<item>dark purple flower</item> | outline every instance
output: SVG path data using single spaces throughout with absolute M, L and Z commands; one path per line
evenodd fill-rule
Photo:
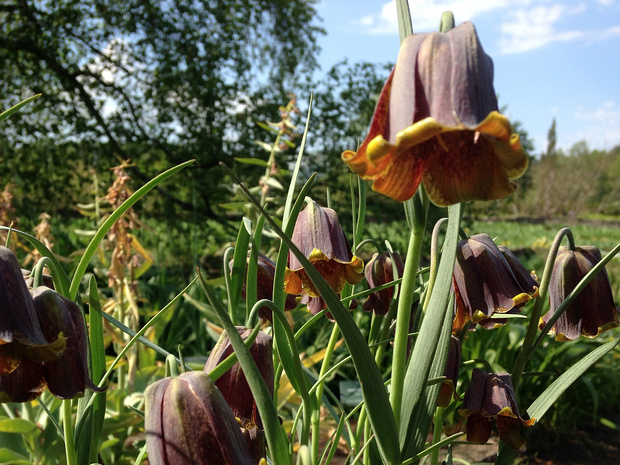
M 497 100 L 493 85 L 493 64 L 491 58 L 484 52 L 472 23 L 466 22 L 448 32 L 422 33 L 411 35 L 402 43 L 397 62 L 380 95 L 368 133 L 357 152 L 347 150 L 341 156 L 352 171 L 364 179 L 373 181 L 373 189 L 396 200 L 403 201 L 411 198 L 422 180 L 432 201 L 440 206 L 473 200 L 486 200 L 502 198 L 514 192 L 515 184 L 509 180 L 522 176 L 528 165 L 528 158 L 522 149 L 518 134 L 513 132 L 509 120 L 498 112 Z
M 265 455 L 264 436 L 262 424 L 254 397 L 238 361 L 233 367 L 215 381 L 215 383 L 248 437 L 249 445 L 257 462 Z M 273 395 L 274 383 L 274 371 L 272 353 L 272 337 L 260 330 L 250 349 L 251 354 L 271 395 Z M 208 358 L 203 371 L 209 373 L 234 352 L 227 335 L 224 331 Z M 244 341 L 251 335 L 252 329 L 238 327 L 238 332 Z
M 500 440 L 513 449 L 518 449 L 524 445 L 525 441 L 521 435 L 520 430 L 522 425 L 528 427 L 534 424 L 535 419 L 526 420 L 521 417 L 518 409 L 512 384 L 509 373 L 487 373 L 479 369 L 473 369 L 472 378 L 464 396 L 464 400 L 459 413 L 461 420 L 467 419 L 466 431 L 468 441 L 479 444 L 487 443 L 492 431 L 492 419 L 495 417 Z
M 556 335 L 556 341 L 566 341 L 576 339 L 581 335 L 592 338 L 609 329 L 619 326 L 618 310 L 614 304 L 610 282 L 606 271 L 604 267 L 597 275 L 579 294 L 558 319 L 550 332 Z M 584 246 L 571 250 L 565 247 L 560 248 L 554 264 L 549 287 L 550 310 L 540 321 L 541 330 L 559 306 L 573 290 L 579 282 L 601 259 L 600 251 L 596 247 L 590 246 Z
M 150 465 L 256 465 L 238 423 L 219 390 L 205 372 L 185 372 L 176 378 L 165 378 L 148 386 L 145 392 L 145 429 L 147 450 Z
M 18 262 L 12 251 L 4 247 L 0 247 L 0 375 L 7 374 L 16 369 L 24 358 L 38 362 L 56 360 L 62 353 L 65 347 L 65 339 L 61 334 L 49 335 L 50 339 L 46 339 L 38 319 L 33 300 L 30 294 Z
M 336 212 L 329 208 L 322 208 L 315 202 L 308 199 L 307 206 L 298 216 L 292 236 L 292 240 L 337 294 L 341 293 L 346 283 L 355 284 L 362 280 L 364 265 L 362 260 L 352 254 L 343 230 L 340 225 Z M 319 292 L 294 254 L 289 251 L 289 264 L 287 268 L 284 283 L 286 292 L 293 295 L 304 293 L 313 298 L 321 296 Z
M 458 242 L 453 281 L 456 299 L 456 315 L 453 327 L 453 332 L 459 332 L 465 323 L 470 320 L 488 329 L 507 323 L 507 319 L 490 319 L 495 314 L 515 313 L 530 300 L 538 295 L 538 285 L 534 279 L 512 255 L 509 262 L 487 234 L 479 234 Z
M 393 266 L 396 266 L 398 277 L 402 277 L 404 269 L 404 264 L 401 258 L 398 254 L 392 254 L 392 258 L 387 252 L 381 254 L 375 253 L 370 261 L 366 264 L 365 271 L 365 276 L 370 289 L 392 282 L 395 279 L 394 274 Z M 364 310 L 369 311 L 373 311 L 378 315 L 387 315 L 390 304 L 394 296 L 395 288 L 392 286 L 385 289 L 380 290 L 369 295 L 367 300 L 363 305 Z

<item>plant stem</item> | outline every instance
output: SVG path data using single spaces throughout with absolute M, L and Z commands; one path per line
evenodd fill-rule
M 316 394 L 317 401 L 316 408 L 312 413 L 312 454 L 313 464 L 318 465 L 319 453 L 320 427 L 320 409 L 324 386 L 324 382 L 322 382 L 317 387 Z M 329 370 L 334 350 L 340 334 L 339 326 L 334 324 L 321 366 L 319 377 L 320 379 Z
M 442 432 L 443 421 L 443 417 L 444 407 L 437 407 L 435 413 L 434 420 L 433 433 L 433 437 L 432 444 L 436 444 L 441 440 Z M 439 456 L 439 448 L 432 450 L 430 461 L 431 465 L 437 465 Z
M 74 432 L 72 420 L 72 399 L 67 399 L 62 401 L 62 411 L 63 425 L 66 459 L 67 465 L 77 465 L 77 457 L 74 440 Z
M 397 313 L 392 366 L 392 376 L 390 396 L 390 400 L 397 426 L 399 425 L 403 391 L 403 386 L 406 368 L 408 337 L 415 284 L 424 234 L 424 229 L 426 218 L 421 219 L 416 211 L 416 219 L 414 227 L 411 231 L 400 292 Z M 418 199 L 413 202 L 417 203 Z
M 528 355 L 538 331 L 539 322 L 543 307 L 547 294 L 553 268 L 556 257 L 562 240 L 566 236 L 568 240 L 570 249 L 574 251 L 575 245 L 572 233 L 569 228 L 562 228 L 556 235 L 548 254 L 540 285 L 539 290 L 539 294 L 533 309 L 525 338 L 514 365 L 511 377 L 515 392 L 516 392 L 526 364 L 528 360 Z

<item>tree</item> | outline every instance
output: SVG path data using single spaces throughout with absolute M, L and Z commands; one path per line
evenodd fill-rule
M 554 156 L 556 153 L 557 134 L 556 131 L 556 120 L 557 119 L 553 118 L 552 123 L 548 132 L 547 141 L 548 141 L 547 146 L 547 150 L 545 156 Z
M 85 161 L 101 170 L 118 163 L 116 158 L 132 158 L 138 165 L 132 174 L 143 182 L 162 169 L 192 158 L 197 158 L 197 167 L 184 173 L 192 179 L 167 185 L 167 197 L 177 205 L 211 214 L 211 206 L 222 197 L 220 169 L 214 169 L 219 161 L 230 162 L 235 155 L 253 148 L 239 145 L 238 134 L 247 130 L 247 120 L 237 115 L 261 115 L 285 101 L 285 92 L 297 89 L 309 80 L 310 74 L 316 69 L 317 37 L 322 31 L 315 23 L 317 0 L 207 0 L 185 1 L 113 0 L 3 0 L 0 4 L 0 67 L 5 77 L 0 82 L 0 108 L 7 108 L 33 93 L 41 92 L 44 96 L 20 113 L 13 115 L 0 136 L 5 149 L 0 155 L 0 167 L 4 167 L 11 158 L 20 157 L 28 162 L 29 148 L 42 139 L 57 144 L 84 144 L 88 153 Z M 191 183 L 197 189 L 192 205 Z M 71 160 L 67 159 L 65 169 L 70 169 Z M 148 152 L 148 160 L 141 159 Z

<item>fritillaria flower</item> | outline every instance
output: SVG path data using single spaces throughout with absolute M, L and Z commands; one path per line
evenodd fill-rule
M 373 189 L 396 200 L 403 201 L 411 198 L 422 180 L 432 201 L 438 205 L 448 205 L 464 201 L 498 199 L 513 193 L 516 185 L 510 181 L 524 174 L 529 161 L 521 146 L 518 135 L 512 132 L 509 120 L 498 112 L 497 100 L 493 85 L 493 62 L 483 50 L 473 25 L 468 21 L 447 32 L 412 34 L 402 43 L 397 62 L 380 95 L 367 136 L 357 152 L 345 151 L 341 156 L 352 171 L 364 179 L 373 181 Z
M 395 264 L 399 277 L 402 277 L 404 269 L 404 264 L 401 258 L 398 254 L 392 254 L 392 258 L 387 252 L 381 254 L 375 253 L 371 259 L 366 265 L 365 270 L 365 275 L 369 289 L 371 289 L 391 282 L 395 279 L 393 267 Z M 395 291 L 394 286 L 374 292 L 369 295 L 367 300 L 363 305 L 363 309 L 367 311 L 373 311 L 378 315 L 387 315 Z
M 609 329 L 619 326 L 618 311 L 614 304 L 610 282 L 604 267 L 575 299 L 558 319 L 550 332 L 556 335 L 556 341 L 566 341 L 576 339 L 581 335 L 592 338 Z M 554 264 L 549 287 L 550 311 L 540 320 L 540 328 L 543 328 L 566 297 L 570 294 L 580 281 L 601 259 L 600 251 L 596 247 L 590 246 L 582 246 L 571 250 L 565 247 L 560 248 Z
M 461 362 L 461 340 L 455 336 L 451 336 L 448 355 L 444 375 L 446 378 L 442 383 L 437 402 L 438 407 L 447 407 L 449 406 L 453 396 L 458 398 L 456 390 Z
M 248 438 L 250 448 L 257 462 L 265 456 L 264 435 L 261 422 L 256 403 L 241 367 L 237 361 L 234 366 L 214 382 L 219 389 Z M 269 392 L 273 396 L 274 382 L 274 371 L 272 353 L 272 337 L 260 330 L 250 349 L 250 353 L 260 372 Z M 227 334 L 223 332 L 208 358 L 203 371 L 209 373 L 220 363 L 233 353 L 233 349 Z M 237 327 L 238 331 L 243 340 L 247 339 L 253 330 L 247 328 Z
M 257 300 L 273 300 L 273 287 L 275 271 L 275 263 L 268 257 L 260 252 L 258 257 L 257 266 Z M 297 305 L 296 296 L 288 294 L 286 298 L 285 303 L 285 310 L 293 310 Z M 264 319 L 272 321 L 272 311 L 266 306 L 259 308 L 259 316 Z M 246 299 L 246 283 L 244 282 L 242 286 L 242 297 Z M 234 259 L 229 262 L 229 267 L 232 272 Z
M 309 198 L 305 209 L 301 211 L 297 219 L 291 239 L 327 282 L 335 293 L 340 294 L 344 287 L 345 283 L 356 284 L 362 280 L 364 267 L 363 261 L 352 253 L 335 211 L 329 208 L 323 208 Z M 289 264 L 286 270 L 284 283 L 286 294 L 299 294 L 304 293 L 312 298 L 320 297 L 320 293 L 308 276 L 298 259 L 289 251 Z
M 38 319 L 33 300 L 28 289 L 18 262 L 12 251 L 4 247 L 0 247 L 0 375 L 8 374 L 17 368 L 24 358 L 37 362 L 50 361 L 58 358 L 62 353 L 65 347 L 65 339 L 61 333 L 50 335 L 50 340 L 46 338 Z
M 98 392 L 103 391 L 93 384 L 88 373 L 87 358 L 87 340 L 84 319 L 81 311 L 75 303 L 43 285 L 31 291 L 36 316 L 46 340 L 57 340 L 61 334 L 64 349 L 57 359 L 45 361 L 33 361 L 29 353 L 30 349 L 25 350 L 26 355 L 16 369 L 9 373 L 0 375 L 0 402 L 24 402 L 32 400 L 39 396 L 47 387 L 54 396 L 63 399 L 69 399 L 83 396 L 86 387 Z
M 228 464 L 255 465 L 246 440 L 242 434 L 238 423 L 224 398 L 207 373 L 194 371 L 184 373 L 174 378 L 165 378 L 148 386 L 145 392 L 145 428 L 148 457 L 150 465 L 224 465 Z
M 490 319 L 495 314 L 515 313 L 530 300 L 538 295 L 538 285 L 534 279 L 511 253 L 508 261 L 489 236 L 485 234 L 479 234 L 458 242 L 453 281 L 456 299 L 456 315 L 453 327 L 453 332 L 459 332 L 464 323 L 471 320 L 473 324 L 477 323 L 485 328 L 490 329 L 506 323 L 507 319 Z
M 462 408 L 458 410 L 462 421 L 467 418 L 466 430 L 468 441 L 479 444 L 487 443 L 492 431 L 492 418 L 496 419 L 499 438 L 511 448 L 517 450 L 526 443 L 520 432 L 521 426 L 532 426 L 536 419 L 525 420 L 521 417 L 518 409 L 512 384 L 509 373 L 487 373 L 479 369 L 473 369 L 472 378 L 464 396 Z
M 98 392 L 103 391 L 93 384 L 88 373 L 87 358 L 87 340 L 84 319 L 81 311 L 75 303 L 46 287 L 41 286 L 31 291 L 36 315 L 44 336 L 49 340 L 54 340 L 60 334 L 67 343 L 58 359 L 47 361 L 34 361 L 24 356 L 18 367 L 11 373 L 0 375 L 0 402 L 24 402 L 33 400 L 41 394 L 47 387 L 54 396 L 63 399 L 69 399 L 83 396 L 86 387 Z
M 47 338 L 52 338 L 55 334 L 62 333 L 66 338 L 66 346 L 62 354 L 58 359 L 42 363 L 42 374 L 48 388 L 53 395 L 62 399 L 67 399 L 83 396 L 86 387 L 98 392 L 103 391 L 91 382 L 88 370 L 87 334 L 83 314 L 77 304 L 45 286 L 40 286 L 32 291 L 35 307 L 44 333 Z

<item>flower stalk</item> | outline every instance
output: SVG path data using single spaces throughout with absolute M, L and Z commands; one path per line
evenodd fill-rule
M 570 250 L 574 250 L 575 246 L 573 235 L 569 228 L 562 228 L 556 235 L 548 254 L 537 297 L 532 313 L 524 340 L 514 365 L 511 375 L 512 382 L 515 392 L 517 391 L 525 366 L 531 355 L 531 351 L 538 329 L 539 320 L 541 316 L 544 303 L 547 296 L 550 281 L 554 263 L 562 240 L 566 237 L 568 241 Z

